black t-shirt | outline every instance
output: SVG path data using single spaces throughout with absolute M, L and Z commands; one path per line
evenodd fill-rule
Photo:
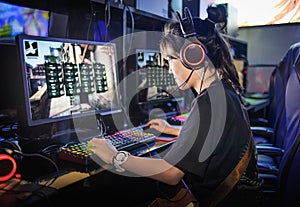
M 191 110 L 189 116 L 183 125 L 178 138 L 164 157 L 165 160 L 179 168 L 185 173 L 184 180 L 194 194 L 201 203 L 205 203 L 209 196 L 219 183 L 223 181 L 236 165 L 242 156 L 247 146 L 250 135 L 249 125 L 243 112 L 243 108 L 237 95 L 229 83 L 218 80 L 213 83 L 193 100 Z M 246 175 L 251 178 L 256 178 L 257 176 L 255 153 L 252 153 L 252 158 L 246 171 Z M 252 150 L 255 151 L 255 146 Z

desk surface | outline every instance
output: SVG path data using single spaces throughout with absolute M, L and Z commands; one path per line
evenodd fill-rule
M 97 175 L 99 175 L 108 170 L 112 166 L 101 166 L 95 163 L 90 166 L 86 166 L 69 162 L 68 161 L 58 160 L 59 172 L 53 172 L 53 168 L 50 173 L 46 175 L 33 180 L 29 179 L 28 181 L 33 183 L 30 188 L 34 187 L 43 186 L 47 192 L 54 193 L 57 191 L 62 190 L 77 183 L 84 181 Z M 174 137 L 158 137 L 158 138 L 154 146 L 139 152 L 137 156 L 151 156 L 155 155 L 154 152 L 160 154 L 158 153 L 162 152 L 171 145 L 175 141 Z M 270 100 L 259 98 L 244 98 L 249 103 L 246 107 L 248 112 L 260 110 L 268 106 Z M 42 167 L 36 163 L 29 163 L 30 167 L 26 170 L 30 170 L 32 168 L 35 170 L 41 170 Z M 2 199 L 6 199 L 8 195 L 10 200 L 11 198 L 1 186 L 0 187 L 0 191 Z M 20 200 L 17 196 L 12 199 Z M 28 195 L 31 193 L 28 192 L 24 195 Z M 26 180 L 26 177 L 22 178 Z M 11 205 L 12 207 L 17 205 Z M 24 189 L 24 185 L 22 188 Z M 2 195 L 6 194 L 6 196 Z M 23 207 L 24 205 L 20 205 Z
M 267 98 L 260 99 L 254 98 L 245 98 L 246 103 L 247 103 L 245 107 L 248 112 L 255 112 L 261 110 L 265 108 L 269 105 L 269 99 Z
M 106 169 L 94 163 L 96 165 L 88 166 L 80 165 L 72 163 L 68 163 L 68 161 L 64 161 L 58 160 L 58 164 L 60 167 L 60 172 L 49 173 L 46 177 L 40 178 L 36 181 L 38 184 L 47 186 L 52 187 L 56 189 L 61 189 L 67 186 L 77 182 L 85 179 L 89 177 L 101 173 L 111 166 L 107 166 Z M 174 137 L 166 136 L 168 137 L 159 136 L 154 146 L 148 149 L 138 152 L 138 156 L 147 156 L 151 155 L 151 152 L 161 152 L 172 143 L 175 141 Z M 259 99 L 255 98 L 244 98 L 249 103 L 246 107 L 248 112 L 254 112 L 260 110 L 264 108 L 269 105 L 269 100 L 260 98 Z M 159 140 L 161 137 L 163 141 Z
M 0 201 L 1 205 L 5 204 L 3 207 L 17 207 L 34 206 L 35 202 L 39 202 L 41 201 L 32 200 L 40 197 L 39 193 L 37 189 L 43 190 L 43 193 L 52 194 L 62 191 L 71 187 L 77 186 L 75 189 L 78 187 L 77 184 L 85 182 L 86 180 L 93 179 L 98 176 L 102 179 L 106 179 L 106 171 L 110 171 L 111 167 L 110 165 L 105 165 L 101 166 L 94 162 L 87 166 L 63 160 L 58 159 L 56 163 L 59 167 L 59 171 L 55 172 L 51 172 L 43 177 L 38 178 L 34 180 L 26 180 L 26 178 L 23 178 L 24 180 L 13 178 L 8 181 L 4 183 L 0 183 Z M 137 156 L 149 156 L 156 157 L 154 152 L 159 153 L 167 148 L 174 140 L 168 142 L 156 141 L 155 145 L 150 148 L 140 152 Z M 36 170 L 41 167 L 36 163 L 30 162 L 33 171 L 37 171 Z M 22 192 L 11 195 L 10 191 L 14 192 L 21 189 Z M 7 205 L 6 204 L 1 201 L 6 201 Z M 30 168 L 26 169 L 30 171 Z
M 58 165 L 59 171 L 56 171 L 55 169 L 47 160 L 39 159 L 38 163 L 34 160 L 32 158 L 28 158 L 22 161 L 27 166 L 23 166 L 23 170 L 24 170 L 22 178 L 31 182 L 37 183 L 37 184 L 55 188 L 56 189 L 61 189 L 76 182 L 80 181 L 89 177 L 100 173 L 112 167 L 109 165 L 102 165 L 101 167 L 98 161 L 93 161 L 87 165 L 75 163 L 68 161 L 59 159 L 56 153 L 55 155 L 51 156 L 53 161 Z M 165 141 L 156 141 L 154 145 L 149 148 L 139 151 L 136 155 L 139 156 L 150 156 L 154 155 L 163 151 L 175 141 L 174 137 L 164 137 Z M 48 169 L 41 169 L 46 164 Z M 35 163 L 35 165 L 31 164 Z

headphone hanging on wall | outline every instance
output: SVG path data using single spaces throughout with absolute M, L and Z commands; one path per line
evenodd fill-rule
M 178 22 L 179 20 L 180 27 L 184 37 L 186 39 L 180 51 L 180 59 L 183 65 L 189 69 L 192 70 L 197 70 L 203 67 L 203 63 L 206 57 L 207 51 L 207 50 L 203 44 L 196 38 L 196 34 L 198 33 L 195 32 L 194 23 L 191 14 L 188 8 L 186 6 L 184 9 L 184 17 L 181 17 L 180 12 L 176 11 Z

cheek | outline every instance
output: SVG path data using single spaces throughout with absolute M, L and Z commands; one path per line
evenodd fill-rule
M 169 63 L 169 73 L 175 74 L 176 70 L 176 66 L 177 67 L 175 63 L 174 65 L 174 61 L 173 61 Z
M 184 76 L 187 70 L 182 64 L 181 61 L 176 61 L 174 64 L 172 69 L 173 73 L 177 75 L 178 76 Z

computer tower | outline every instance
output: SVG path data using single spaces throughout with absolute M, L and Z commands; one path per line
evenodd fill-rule
M 19 68 L 16 57 L 17 55 L 16 45 L 13 43 L 0 43 L 0 77 L 0 110 L 7 109 L 15 109 L 17 104 L 18 104 L 18 94 L 19 92 L 17 75 Z

